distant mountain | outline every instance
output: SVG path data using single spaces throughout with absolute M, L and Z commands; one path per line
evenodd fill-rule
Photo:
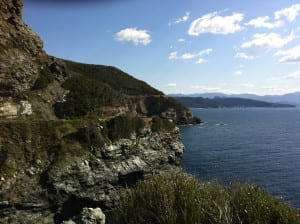
M 288 93 L 289 94 L 279 95 L 266 95 L 262 96 L 254 94 L 227 94 L 215 92 L 216 93 L 198 93 L 185 95 L 183 94 L 172 94 L 169 96 L 176 97 L 200 97 L 212 99 L 216 97 L 231 98 L 240 98 L 249 99 L 273 103 L 277 103 L 290 104 L 300 106 L 300 92 Z
M 177 101 L 181 102 L 184 105 L 188 107 L 195 108 L 218 108 L 223 107 L 227 108 L 240 107 L 296 107 L 293 105 L 287 104 L 273 103 L 255 100 L 249 99 L 240 98 L 232 97 L 216 97 L 212 99 L 208 98 L 198 97 L 174 97 Z

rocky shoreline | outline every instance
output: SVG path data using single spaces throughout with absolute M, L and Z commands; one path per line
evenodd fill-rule
M 188 109 L 147 84 L 113 67 L 88 65 L 57 59 L 46 54 L 41 40 L 22 20 L 22 0 L 7 0 L 0 2 L 0 149 L 0 224 L 23 223 L 59 224 L 64 223 L 105 223 L 105 213 L 109 212 L 117 203 L 121 191 L 154 174 L 179 170 L 184 149 L 180 136 L 178 125 L 201 122 Z M 106 74 L 115 75 L 116 79 L 106 78 Z

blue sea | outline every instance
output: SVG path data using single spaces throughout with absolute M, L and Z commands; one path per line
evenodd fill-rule
M 300 209 L 300 108 L 282 108 L 278 109 L 270 108 L 246 108 L 238 109 L 192 109 L 193 114 L 201 118 L 204 122 L 202 125 L 181 127 L 182 140 L 186 148 L 183 159 L 183 167 L 187 172 L 198 176 L 200 180 L 211 181 L 216 181 L 223 184 L 227 184 L 236 180 L 253 183 L 263 188 L 268 192 L 276 197 L 281 198 L 295 207 Z

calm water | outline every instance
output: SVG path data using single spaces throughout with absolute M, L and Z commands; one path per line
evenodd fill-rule
M 186 148 L 183 161 L 183 166 L 188 172 L 199 176 L 200 180 L 215 180 L 221 183 L 228 183 L 233 180 L 248 181 L 262 187 L 272 194 L 282 199 L 300 209 L 300 108 L 292 109 L 268 109 L 252 108 L 250 109 L 192 109 L 194 115 L 199 116 L 205 123 L 200 126 L 191 126 L 181 127 L 182 138 Z

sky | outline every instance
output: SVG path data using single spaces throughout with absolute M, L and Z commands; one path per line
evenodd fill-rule
M 210 92 L 270 94 L 274 95 L 300 91 L 300 4 L 298 0 L 255 0 L 251 1 L 239 0 L 150 0 L 76 0 L 23 0 L 24 8 L 23 19 L 42 39 L 47 53 L 61 58 L 92 64 L 112 65 L 149 84 L 167 94 L 176 93 L 182 93 L 186 94 Z

